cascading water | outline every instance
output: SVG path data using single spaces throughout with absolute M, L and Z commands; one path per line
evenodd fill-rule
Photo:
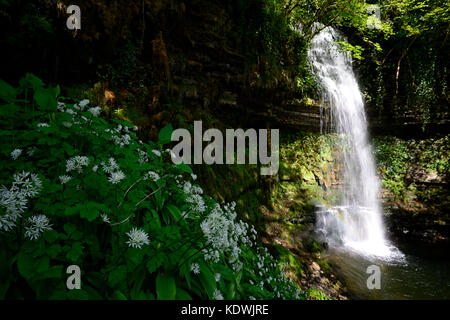
M 312 39 L 308 55 L 308 59 L 312 67 L 313 73 L 317 76 L 321 90 L 322 103 L 330 108 L 332 126 L 341 139 L 341 155 L 343 166 L 343 179 L 344 191 L 337 206 L 327 208 L 323 207 L 317 211 L 317 229 L 325 238 L 330 245 L 351 249 L 366 255 L 372 255 L 389 259 L 401 255 L 399 251 L 386 240 L 382 218 L 381 208 L 378 199 L 378 181 L 376 176 L 375 165 L 370 145 L 368 141 L 367 124 L 362 96 L 355 76 L 352 69 L 351 57 L 349 53 L 339 50 L 336 42 L 343 39 L 338 32 L 330 27 L 326 27 Z M 323 28 L 318 23 L 315 28 Z

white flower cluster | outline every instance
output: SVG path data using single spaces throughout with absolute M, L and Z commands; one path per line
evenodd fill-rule
M 151 171 L 147 172 L 144 176 L 144 180 L 148 180 L 149 179 L 155 182 L 159 180 L 160 178 L 159 174 L 153 171 Z
M 71 176 L 63 175 L 61 176 L 59 176 L 59 181 L 60 179 L 61 184 L 65 184 L 69 182 L 72 178 Z
M 108 179 L 109 182 L 113 184 L 117 184 L 118 183 L 126 177 L 124 173 L 120 170 L 119 171 L 119 167 L 114 158 L 110 157 L 107 163 L 103 162 L 101 164 L 104 171 L 110 175 Z
M 118 183 L 126 177 L 124 173 L 121 171 L 117 171 L 112 173 L 108 179 L 109 182 L 113 184 L 117 184 Z
M 148 234 L 144 231 L 140 229 L 134 228 L 129 232 L 126 234 L 129 236 L 129 240 L 126 242 L 128 243 L 130 247 L 136 248 L 140 248 L 144 245 L 148 245 L 150 243 L 148 238 Z
M 86 106 L 91 102 L 87 99 L 83 99 L 83 100 L 79 102 L 78 107 L 79 105 L 80 110 L 83 110 L 85 106 Z
M 219 291 L 221 290 L 215 289 L 213 295 L 213 299 L 216 300 L 224 300 L 224 298 L 221 292 Z
M 123 147 L 130 144 L 131 138 L 129 134 L 129 129 L 127 126 L 123 126 L 119 124 L 116 128 L 112 130 L 111 129 L 107 129 L 104 131 L 112 134 L 110 138 L 115 144 L 121 147 Z
M 42 188 L 42 183 L 36 174 L 32 174 L 24 171 L 21 173 L 17 173 L 13 175 L 14 180 L 10 189 L 7 189 L 4 185 L 0 189 L 0 207 L 5 210 L 5 214 L 0 215 L 0 230 L 8 231 L 15 226 L 17 218 L 21 217 L 21 214 L 27 209 L 28 199 L 37 196 Z
M 16 149 L 14 150 L 10 153 L 11 157 L 13 160 L 17 160 L 20 156 L 22 153 L 22 149 Z
M 258 284 L 259 289 L 262 290 L 266 289 L 271 292 L 273 292 L 273 298 L 284 299 L 292 299 L 293 296 L 296 299 L 300 299 L 301 295 L 301 291 L 293 285 L 292 280 L 287 277 L 284 271 L 280 273 L 274 278 L 270 275 L 270 271 L 278 267 L 272 255 L 268 252 L 267 248 L 262 249 L 258 247 L 257 259 L 258 259 L 256 263 L 258 272 L 257 274 L 261 280 Z M 249 282 L 252 285 L 256 285 L 251 279 Z
M 36 216 L 29 217 L 27 220 L 27 226 L 25 226 L 25 236 L 27 236 L 30 240 L 34 240 L 38 239 L 43 232 L 52 229 L 48 218 L 44 215 L 34 215 Z
M 47 123 L 41 123 L 37 124 L 37 127 L 40 128 L 45 127 L 49 127 L 49 124 Z
M 153 152 L 156 156 L 161 157 L 161 152 L 157 150 L 152 150 L 152 154 Z
M 137 151 L 139 155 L 139 164 L 141 164 L 145 163 L 149 161 L 148 154 L 146 152 L 139 149 L 137 149 Z
M 112 224 L 111 223 L 110 219 L 108 215 L 103 213 L 100 217 L 101 217 L 102 221 L 108 224 Z
M 190 182 L 186 181 L 182 187 L 184 192 L 187 196 L 186 201 L 189 205 L 189 209 L 193 212 L 197 213 L 201 213 L 205 212 L 206 208 L 203 198 L 201 195 L 203 192 L 202 188 L 198 186 L 192 185 Z
M 221 252 L 226 258 L 236 272 L 242 268 L 242 264 L 239 260 L 241 252 L 241 247 L 247 245 L 252 246 L 253 244 L 247 234 L 248 229 L 249 227 L 247 223 L 240 221 L 236 221 L 235 203 L 221 205 L 217 203 L 211 211 L 201 223 L 200 226 L 206 238 L 206 241 L 209 248 L 203 250 L 205 260 L 208 261 L 210 260 L 216 263 L 219 262 Z
M 98 106 L 89 108 L 90 109 L 85 110 L 86 106 L 88 106 L 90 102 L 88 99 L 84 99 L 77 104 L 72 105 L 67 105 L 62 102 L 58 102 L 57 107 L 58 111 L 67 113 L 72 116 L 72 122 L 66 121 L 62 123 L 65 127 L 70 128 L 73 124 L 80 125 L 84 122 L 84 123 L 91 122 L 87 117 L 81 114 L 81 112 L 87 112 L 91 113 L 94 117 L 98 117 L 102 111 L 102 108 Z M 90 133 L 99 136 L 98 132 L 92 132 Z
M 83 172 L 83 167 L 87 167 L 89 164 L 89 158 L 85 156 L 76 156 L 71 158 L 66 161 L 66 171 L 68 172 L 75 171 L 80 174 Z
M 27 155 L 30 156 L 30 157 L 34 155 L 37 150 L 38 152 L 38 148 L 34 147 L 29 147 L 27 150 Z
M 191 266 L 191 271 L 195 274 L 197 275 L 200 274 L 200 267 L 198 263 L 192 263 Z
M 89 111 L 94 117 L 98 117 L 102 111 L 102 108 L 98 106 L 96 107 L 92 107 L 88 109 L 88 113 Z

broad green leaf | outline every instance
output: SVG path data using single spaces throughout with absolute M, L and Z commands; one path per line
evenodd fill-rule
M 56 97 L 56 91 L 54 88 L 50 88 L 44 89 L 45 88 L 40 88 L 35 91 L 34 95 L 34 99 L 38 105 L 43 110 L 49 111 L 50 110 L 56 110 L 56 104 L 57 106 Z
M 95 208 L 87 206 L 80 211 L 80 217 L 83 218 L 84 218 L 91 222 L 92 221 L 97 218 L 100 214 L 100 212 Z
M 186 172 L 190 174 L 193 174 L 193 172 L 190 166 L 184 163 L 182 163 L 175 165 L 181 170 L 183 171 L 181 172 Z
M 127 300 L 127 298 L 121 291 L 117 290 L 115 291 L 114 292 L 112 298 L 114 300 Z
M 158 135 L 158 142 L 162 145 L 167 144 L 171 142 L 172 132 L 173 132 L 173 128 L 171 124 L 168 124 L 168 125 L 161 129 Z
M 69 259 L 73 262 L 77 262 L 79 258 L 83 253 L 83 245 L 79 242 L 74 242 L 71 248 L 66 255 L 67 259 Z
M 198 276 L 202 285 L 208 294 L 209 298 L 212 299 L 214 292 L 216 288 L 216 283 L 215 278 L 213 274 L 210 270 L 208 266 L 202 261 L 199 261 L 200 270 L 200 274 Z
M 19 273 L 26 279 L 31 279 L 35 271 L 34 260 L 31 255 L 29 255 L 21 251 L 18 256 L 17 262 Z
M 176 299 L 179 300 L 192 300 L 192 297 L 184 290 L 178 287 L 176 290 Z
M 10 85 L 4 81 L 0 79 L 0 99 L 5 101 L 6 102 L 10 103 L 15 101 L 16 99 L 16 90 Z
M 25 77 L 25 78 L 20 80 L 20 85 L 23 87 L 32 88 L 35 90 L 44 86 L 44 82 L 33 74 L 31 73 L 27 73 Z
M 126 266 L 122 265 L 120 266 L 119 266 L 112 271 L 110 272 L 108 282 L 111 287 L 115 287 L 118 284 L 126 280 L 127 273 L 127 269 Z
M 66 297 L 70 300 L 87 300 L 89 299 L 89 295 L 85 290 L 81 289 L 75 289 L 73 290 L 68 290 L 67 294 L 66 292 Z
M 179 208 L 173 205 L 169 204 L 166 207 L 169 212 L 175 219 L 177 222 L 181 217 L 181 212 Z
M 169 275 L 165 275 L 161 273 L 159 273 L 156 278 L 156 285 L 157 299 L 160 300 L 174 300 L 176 297 L 176 286 L 175 281 L 173 277 Z

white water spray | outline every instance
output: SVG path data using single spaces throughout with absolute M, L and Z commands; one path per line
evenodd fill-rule
M 378 193 L 379 187 L 371 147 L 368 141 L 367 124 L 362 96 L 355 76 L 352 69 L 351 55 L 338 49 L 336 42 L 344 39 L 332 27 L 327 27 L 313 38 L 308 53 L 308 58 L 312 66 L 313 73 L 317 76 L 321 90 L 322 103 L 330 107 L 332 125 L 341 138 L 342 148 L 344 191 L 338 206 L 320 209 L 317 214 L 317 229 L 325 238 L 330 245 L 353 250 L 365 255 L 371 255 L 389 259 L 399 255 L 399 251 L 388 242 L 385 235 L 381 208 L 378 199 Z M 323 27 L 316 23 L 316 28 Z

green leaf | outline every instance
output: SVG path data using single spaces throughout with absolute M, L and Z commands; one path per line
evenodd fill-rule
M 77 261 L 82 254 L 83 252 L 83 245 L 79 242 L 74 242 L 71 248 L 67 254 L 66 255 L 67 259 L 69 259 L 73 262 L 77 262 Z
M 56 100 L 56 91 L 54 88 L 50 88 L 44 89 L 45 88 L 40 88 L 35 91 L 34 95 L 34 99 L 39 106 L 43 110 L 49 111 L 50 110 L 56 110 L 57 101 Z
M 62 252 L 62 247 L 58 244 L 54 244 L 49 247 L 48 247 L 46 251 L 49 257 L 53 259 L 55 259 L 56 258 L 58 254 Z
M 180 218 L 181 220 L 181 212 L 178 207 L 174 206 L 175 205 L 168 204 L 166 207 L 169 212 L 175 219 L 177 222 Z
M 70 236 L 72 232 L 73 233 L 76 229 L 76 228 L 73 224 L 67 223 L 63 226 L 64 231 Z
M 5 296 L 9 288 L 10 283 L 9 281 L 7 282 L 0 283 L 0 300 L 4 300 L 5 298 Z
M 122 265 L 110 272 L 108 282 L 111 287 L 115 287 L 118 284 L 126 280 L 127 273 L 127 269 L 126 266 Z
M 21 251 L 18 256 L 17 262 L 19 273 L 26 279 L 31 279 L 33 275 L 35 270 L 32 256 L 29 255 Z
M 87 219 L 90 222 L 97 218 L 100 214 L 100 212 L 95 208 L 91 207 L 88 205 L 80 211 L 80 217 L 83 218 Z
M 74 289 L 67 292 L 66 295 L 69 300 L 88 300 L 89 298 L 89 294 L 85 291 L 82 289 Z
M 51 230 L 49 231 L 44 233 L 43 236 L 45 240 L 49 243 L 51 243 L 55 242 L 58 238 L 58 234 L 55 230 Z
M 37 275 L 35 279 L 37 280 L 40 279 L 61 279 L 63 274 L 63 266 L 58 265 L 60 266 L 55 266 L 48 268 Z
M 43 81 L 31 73 L 27 73 L 25 77 L 26 78 L 21 79 L 20 82 L 21 87 L 25 87 L 24 86 L 27 88 L 31 87 L 32 88 L 35 90 L 44 86 L 44 85 Z
M 14 88 L 4 81 L 0 79 L 0 99 L 4 100 L 6 102 L 10 103 L 15 101 L 16 99 L 16 91 Z
M 208 294 L 209 298 L 212 299 L 214 292 L 216 288 L 216 283 L 215 278 L 213 274 L 210 270 L 208 266 L 202 261 L 199 261 L 200 270 L 200 274 L 198 276 L 202 285 L 205 289 Z
M 148 272 L 151 273 L 155 272 L 156 270 L 166 262 L 167 262 L 167 259 L 164 253 L 159 252 L 151 256 L 146 265 Z
M 177 300 L 192 300 L 192 297 L 184 290 L 180 288 L 177 288 L 176 297 Z
M 67 207 L 65 211 L 65 215 L 69 215 L 68 216 L 77 214 L 82 210 L 84 209 L 84 205 L 82 204 L 77 204 L 77 205 L 69 207 Z
M 127 298 L 121 291 L 117 290 L 115 291 L 114 292 L 112 298 L 114 300 L 127 300 Z
M 160 300 L 174 300 L 176 297 L 176 288 L 175 281 L 173 277 L 169 275 L 165 275 L 161 273 L 159 273 L 156 278 L 156 285 L 157 299 Z
M 161 129 L 158 136 L 158 142 L 162 145 L 167 144 L 171 142 L 171 138 L 173 130 L 173 128 L 171 124 L 168 124 L 168 125 Z

